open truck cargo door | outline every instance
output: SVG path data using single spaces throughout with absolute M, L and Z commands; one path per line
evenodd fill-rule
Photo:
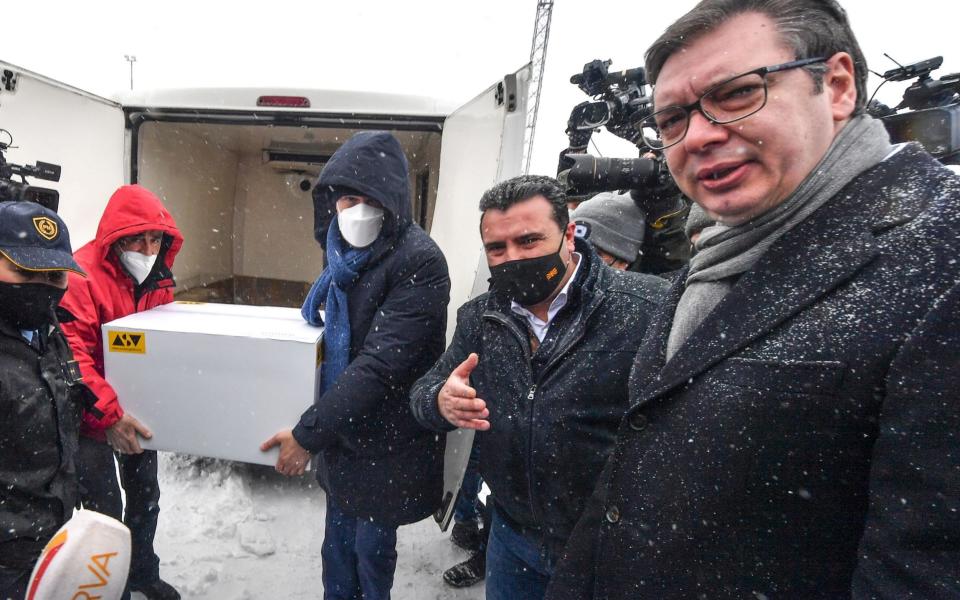
M 7 151 L 6 160 L 19 164 L 34 164 L 38 160 L 62 166 L 60 182 L 29 179 L 31 184 L 54 189 L 60 193 L 59 213 L 69 228 L 74 250 L 94 237 L 101 214 L 110 196 L 125 180 L 125 118 L 120 104 L 5 62 L 0 62 L 0 127 L 11 132 L 14 147 Z
M 127 118 L 132 180 L 157 193 L 175 219 L 186 241 L 173 267 L 179 300 L 298 308 L 323 267 L 323 252 L 314 239 L 312 187 L 325 162 L 351 135 L 364 130 L 388 130 L 398 139 L 410 163 L 414 215 L 425 225 L 434 205 L 444 119 L 451 111 L 440 107 L 434 99 L 383 94 L 321 90 L 293 90 L 312 105 L 308 109 L 259 106 L 264 90 L 233 87 L 229 89 L 153 90 L 121 98 Z
M 431 235 L 444 253 L 448 264 L 451 282 L 451 296 L 448 310 L 447 339 L 449 343 L 456 325 L 457 309 L 471 297 L 487 290 L 488 271 L 479 230 L 480 220 L 479 201 L 484 191 L 500 181 L 521 174 L 524 132 L 526 124 L 526 101 L 531 67 L 527 65 L 515 73 L 509 75 L 454 112 L 444 121 L 436 206 L 430 228 Z M 442 530 L 447 530 L 472 446 L 474 431 L 460 429 L 447 434 L 444 470 L 444 491 L 443 502 L 435 517 Z

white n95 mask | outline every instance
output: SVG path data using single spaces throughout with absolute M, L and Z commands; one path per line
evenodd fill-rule
M 123 265 L 134 278 L 138 284 L 142 284 L 152 270 L 158 255 L 147 255 L 132 251 L 125 251 L 120 254 L 119 259 Z
M 342 237 L 352 246 L 356 248 L 363 248 L 373 243 L 380 233 L 384 218 L 384 209 L 376 208 L 364 203 L 359 203 L 338 213 L 337 220 Z

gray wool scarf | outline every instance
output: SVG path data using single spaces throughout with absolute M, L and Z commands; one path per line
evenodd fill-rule
M 881 122 L 866 115 L 859 115 L 846 124 L 837 135 L 823 158 L 788 198 L 774 208 L 750 221 L 733 227 L 719 224 L 704 229 L 695 246 L 698 251 L 691 260 L 685 290 L 677 306 L 668 340 L 666 359 L 670 359 L 729 291 L 739 275 L 749 270 L 771 245 L 823 205 L 859 174 L 881 162 L 892 150 L 887 132 Z

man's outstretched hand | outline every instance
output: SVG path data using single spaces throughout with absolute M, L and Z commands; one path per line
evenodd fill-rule
M 488 430 L 490 426 L 488 419 L 489 412 L 484 401 L 477 397 L 476 390 L 468 384 L 470 375 L 479 363 L 479 356 L 475 353 L 471 353 L 459 366 L 454 369 L 442 387 L 437 397 L 438 407 L 441 414 L 446 420 L 457 427 L 480 430 Z

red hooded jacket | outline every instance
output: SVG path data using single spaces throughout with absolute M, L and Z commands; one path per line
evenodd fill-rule
M 75 316 L 77 320 L 61 325 L 81 369 L 84 381 L 97 397 L 96 409 L 102 416 L 89 411 L 84 413 L 81 434 L 99 440 L 105 440 L 104 430 L 117 422 L 124 414 L 115 391 L 105 379 L 101 324 L 172 301 L 174 283 L 170 270 L 184 240 L 173 218 L 154 194 L 139 185 L 121 186 L 111 197 L 101 218 L 95 240 L 88 243 L 75 252 L 74 257 L 87 274 L 87 279 L 70 273 L 68 289 L 60 305 Z M 121 265 L 112 247 L 118 239 L 152 230 L 163 231 L 164 237 L 157 263 L 148 278 L 139 286 Z

